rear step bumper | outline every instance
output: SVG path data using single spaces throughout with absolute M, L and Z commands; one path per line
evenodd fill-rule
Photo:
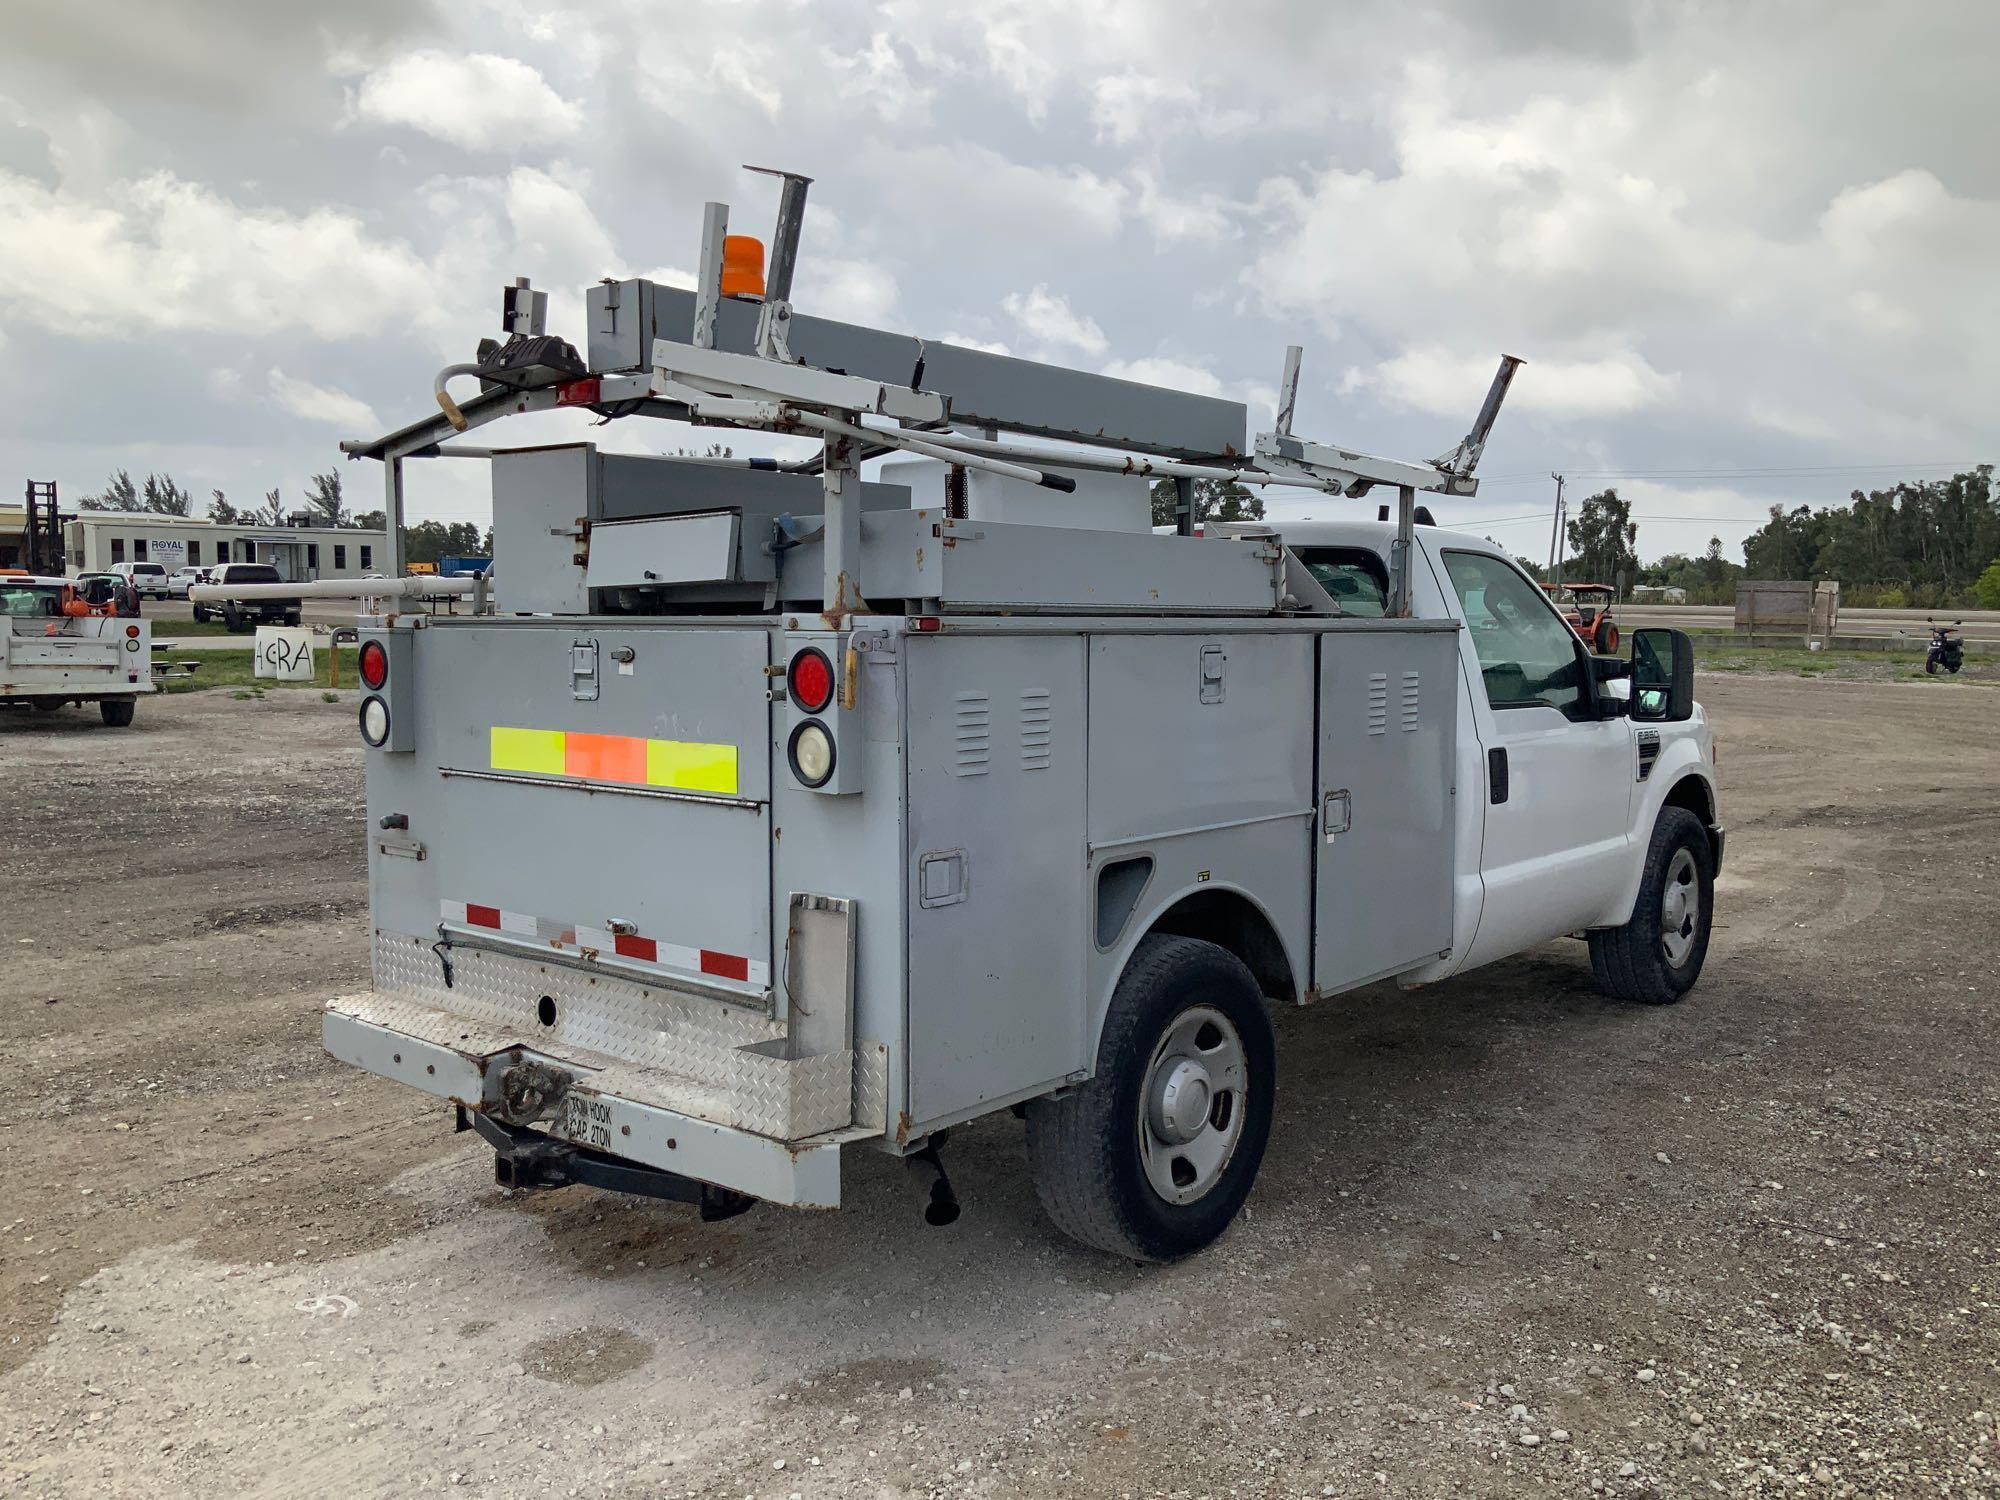
M 340 1061 L 455 1103 L 476 1116 L 485 1115 L 501 1102 L 500 1074 L 517 1064 L 540 1062 L 580 1080 L 559 1101 L 541 1139 L 556 1145 L 578 1145 L 606 1169 L 628 1161 L 695 1184 L 708 1184 L 782 1205 L 832 1209 L 840 1205 L 839 1141 L 823 1140 L 790 1144 L 599 1091 L 571 1063 L 468 1028 L 456 1046 L 424 1040 L 329 1007 L 322 1025 L 326 1050 Z M 592 1178 L 576 1172 L 577 1156 L 565 1158 L 572 1181 L 587 1182 Z M 511 1136 L 521 1130 L 490 1119 L 479 1123 L 483 1136 L 487 1122 Z M 584 1171 L 608 1177 L 586 1161 Z M 596 1185 L 619 1187 L 607 1179 Z

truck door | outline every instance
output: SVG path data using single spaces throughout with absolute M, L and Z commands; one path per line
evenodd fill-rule
M 1484 826 L 1480 870 L 1484 890 L 1481 915 L 1467 967 L 1576 929 L 1594 919 L 1604 905 L 1604 892 L 1625 870 L 1634 760 L 1629 719 L 1597 719 L 1588 653 L 1537 585 L 1507 559 L 1481 551 L 1443 548 L 1440 559 L 1466 627 L 1461 648 L 1466 672 L 1485 692 L 1473 694 L 1475 725 L 1485 753 Z

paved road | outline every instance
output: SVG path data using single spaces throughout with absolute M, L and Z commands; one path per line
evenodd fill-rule
M 1841 609 L 1836 627 L 1839 634 L 1904 636 L 1919 644 L 1928 637 L 1928 618 L 1944 622 L 1962 621 L 1966 639 L 2000 641 L 2000 611 L 1965 610 L 1865 609 Z M 1731 629 L 1735 618 L 1732 606 L 1625 604 L 1616 607 L 1616 617 L 1633 624 L 1671 625 L 1684 629 Z

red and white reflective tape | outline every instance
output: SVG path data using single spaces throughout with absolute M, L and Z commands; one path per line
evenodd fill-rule
M 556 921 L 473 903 L 445 900 L 440 902 L 442 921 L 467 927 L 484 928 L 533 941 L 559 950 L 581 954 L 613 954 L 627 961 L 659 968 L 665 972 L 724 979 L 766 988 L 770 983 L 770 965 L 731 953 L 666 942 L 643 935 Z

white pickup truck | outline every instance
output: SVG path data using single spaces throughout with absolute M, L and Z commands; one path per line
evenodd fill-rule
M 143 619 L 100 612 L 78 601 L 69 579 L 14 574 L 0 576 L 0 707 L 31 706 L 40 711 L 54 711 L 69 703 L 97 703 L 104 723 L 115 728 L 131 724 L 138 696 L 154 692 L 148 625 Z
M 1265 1150 L 1278 1074 L 1268 1003 L 1305 1003 L 1380 980 L 1428 984 L 1568 935 L 1582 938 L 1606 993 L 1647 1004 L 1679 1000 L 1702 970 L 1723 843 L 1710 727 L 1691 695 L 1691 648 L 1678 631 L 1633 631 L 1631 660 L 1594 659 L 1533 579 L 1488 541 L 1417 526 L 1409 618 L 1387 618 L 1394 526 L 1305 522 L 1204 541 L 1135 538 L 1237 577 L 1302 568 L 1323 593 L 1282 617 L 857 615 L 843 633 L 803 618 L 532 614 L 363 622 L 375 990 L 330 1003 L 324 1036 L 335 1056 L 452 1101 L 497 1148 L 501 1181 L 523 1188 L 573 1182 L 693 1198 L 713 1217 L 755 1198 L 825 1208 L 840 1202 L 840 1147 L 862 1141 L 921 1160 L 951 1124 L 1017 1105 L 1044 1207 L 1084 1242 L 1136 1258 L 1171 1259 L 1212 1241 L 1245 1201 Z M 1063 537 L 912 511 L 931 551 L 1011 577 Z M 501 530 L 565 490 L 560 464 L 596 462 L 581 448 L 496 461 Z
M 501 297 L 508 340 L 434 376 L 436 412 L 346 452 L 383 462 L 385 510 L 401 515 L 403 462 L 457 450 L 490 457 L 497 571 L 466 616 L 369 613 L 359 622 L 374 988 L 329 1002 L 322 1035 L 333 1056 L 446 1101 L 494 1148 L 497 1180 L 518 1190 L 581 1184 L 699 1203 L 705 1219 L 769 1202 L 837 1208 L 846 1146 L 904 1156 L 930 1177 L 930 1223 L 957 1217 L 939 1150 L 950 1128 L 1002 1110 L 1020 1113 L 1040 1202 L 1061 1230 L 1112 1253 L 1160 1261 L 1201 1249 L 1231 1224 L 1259 1173 L 1280 1080 L 1271 1010 L 1389 981 L 1426 985 L 1559 938 L 1581 936 L 1607 993 L 1652 1005 L 1679 1000 L 1702 972 L 1723 842 L 1709 725 L 1693 698 L 1692 644 L 1677 630 L 1633 631 L 1629 660 L 1595 659 L 1533 579 L 1492 543 L 1431 526 L 1416 493 L 1463 500 L 1519 360 L 1506 355 L 1466 436 L 1435 460 L 1388 459 L 1295 432 L 1302 348 L 1288 348 L 1273 429 L 1250 435 L 1243 405 L 800 314 L 788 300 L 807 179 L 783 173 L 772 280 L 755 302 L 729 291 L 726 204 L 707 204 L 696 291 L 631 279 L 588 289 L 584 351 L 545 331 L 546 296 L 520 278 Z M 474 426 L 561 406 L 819 439 L 810 459 L 645 457 L 580 443 L 530 448 L 441 448 Z M 1237 482 L 1330 510 L 1394 495 L 1395 525 L 1304 521 L 1199 530 L 1199 486 Z M 1153 484 L 1172 500 L 1171 535 L 1152 530 Z

